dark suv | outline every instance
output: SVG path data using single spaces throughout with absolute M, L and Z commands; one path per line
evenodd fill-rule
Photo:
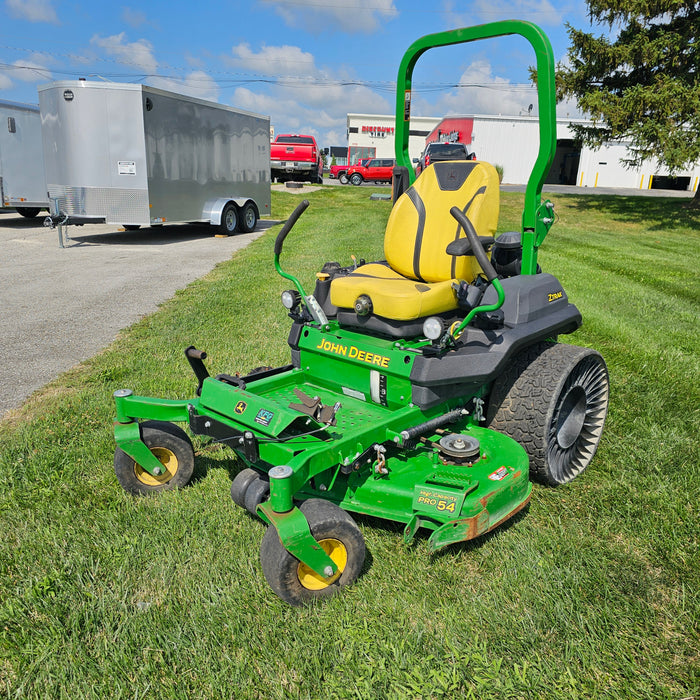
M 419 159 L 413 159 L 416 164 L 416 175 L 420 174 L 431 162 L 450 160 L 476 160 L 475 154 L 469 152 L 466 145 L 458 142 L 454 143 L 449 143 L 431 142 L 427 146 Z

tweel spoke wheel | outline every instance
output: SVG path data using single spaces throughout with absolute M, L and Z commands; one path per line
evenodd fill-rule
M 591 462 L 596 452 L 606 418 L 609 393 L 609 379 L 606 365 L 601 355 L 596 350 L 544 341 L 523 351 L 494 383 L 489 400 L 487 426 L 510 436 L 521 444 L 528 452 L 532 477 L 544 483 L 554 486 L 569 482 L 581 473 Z
M 114 468 L 118 481 L 125 491 L 134 495 L 145 495 L 186 486 L 191 479 L 194 469 L 194 451 L 188 435 L 179 427 L 171 423 L 159 421 L 147 421 L 141 424 L 141 436 L 143 441 L 163 466 L 162 474 L 152 475 L 119 448 L 115 449 Z
M 363 536 L 350 516 L 335 504 L 319 499 L 310 499 L 301 504 L 300 509 L 307 518 L 312 535 L 338 568 L 337 573 L 329 577 L 322 577 L 297 559 L 284 548 L 274 526 L 269 526 L 262 541 L 260 557 L 264 575 L 274 592 L 283 600 L 292 605 L 301 605 L 317 599 L 331 596 L 356 580 L 361 571 L 366 552 Z

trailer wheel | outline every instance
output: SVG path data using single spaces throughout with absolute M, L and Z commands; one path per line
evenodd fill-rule
M 32 219 L 39 213 L 40 209 L 39 207 L 16 207 L 15 210 L 18 214 L 26 219 Z
M 221 222 L 219 226 L 220 233 L 226 235 L 233 235 L 237 230 L 239 218 L 239 214 L 237 206 L 233 203 L 229 202 L 222 211 Z
M 39 207 L 33 208 L 35 207 L 17 207 L 16 210 L 20 215 L 26 218 L 35 218 L 39 213 L 40 209 Z
M 300 605 L 331 596 L 357 579 L 364 563 L 366 550 L 363 536 L 352 518 L 335 504 L 319 499 L 309 499 L 301 504 L 300 509 L 307 518 L 312 536 L 338 567 L 338 573 L 328 578 L 320 576 L 288 552 L 281 543 L 275 527 L 269 526 L 263 538 L 260 555 L 263 572 L 268 583 L 276 594 L 284 601 L 292 605 Z
M 241 212 L 240 223 L 240 228 L 243 233 L 249 233 L 255 230 L 258 220 L 258 213 L 256 207 L 252 202 L 248 202 L 244 206 Z
M 487 417 L 487 426 L 508 435 L 520 443 L 529 455 L 531 477 L 543 483 L 554 486 L 569 482 L 581 473 L 593 459 L 601 436 L 607 412 L 609 392 L 609 379 L 606 365 L 601 355 L 592 349 L 543 341 L 522 352 L 496 381 L 491 392 Z
M 357 186 L 361 185 L 364 181 L 362 176 L 358 173 L 354 173 L 350 176 L 349 181 L 352 185 Z
M 188 435 L 179 427 L 171 423 L 159 421 L 145 421 L 141 426 L 141 436 L 144 443 L 159 460 L 165 468 L 162 474 L 154 476 L 145 470 L 120 448 L 116 448 L 114 458 L 114 468 L 118 481 L 124 490 L 134 495 L 145 495 L 184 487 L 190 482 L 194 469 L 194 451 Z

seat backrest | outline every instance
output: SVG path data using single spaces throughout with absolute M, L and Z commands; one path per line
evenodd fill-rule
M 387 224 L 384 241 L 384 254 L 391 268 L 408 278 L 428 282 L 438 282 L 456 278 L 472 282 L 481 270 L 474 256 L 453 256 L 446 253 L 447 244 L 466 235 L 449 212 L 452 206 L 457 206 L 468 216 L 479 236 L 493 236 L 496 230 L 499 210 L 499 177 L 494 167 L 489 163 L 476 161 L 445 161 L 429 165 L 395 203 Z

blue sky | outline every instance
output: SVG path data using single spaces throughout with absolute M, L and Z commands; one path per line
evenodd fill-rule
M 324 146 L 346 144 L 346 113 L 393 114 L 396 73 L 403 53 L 413 41 L 425 34 L 504 19 L 527 19 L 540 25 L 551 39 L 556 60 L 564 59 L 569 45 L 564 22 L 589 30 L 584 0 L 424 0 L 252 0 L 248 2 L 157 0 L 139 3 L 74 0 L 0 0 L 0 99 L 37 104 L 37 85 L 56 80 L 83 78 L 147 84 L 269 115 L 276 132 L 312 133 Z M 413 115 L 436 116 L 451 114 L 517 114 L 535 102 L 526 67 L 535 61 L 528 44 L 518 37 L 434 50 L 420 59 L 414 73 Z M 564 104 L 557 108 L 562 115 L 576 115 L 575 104 Z

